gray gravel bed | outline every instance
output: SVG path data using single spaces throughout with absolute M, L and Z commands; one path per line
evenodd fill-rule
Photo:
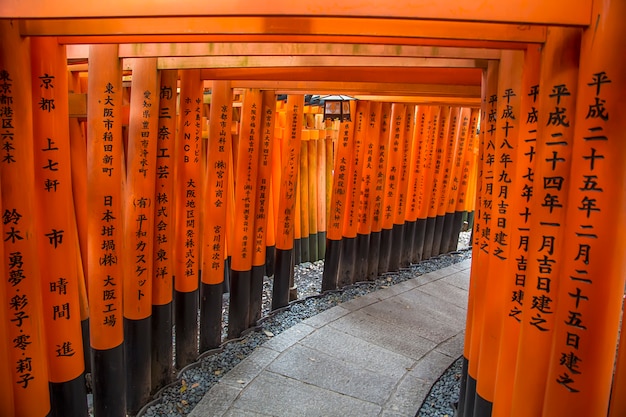
M 460 386 L 462 371 L 463 358 L 459 357 L 456 361 L 455 360 L 433 385 L 423 402 L 415 417 L 453 417 L 455 412 L 454 404 L 458 403 L 460 394 Z
M 255 349 L 269 339 L 303 320 L 341 303 L 371 292 L 450 265 L 471 258 L 471 252 L 468 248 L 463 232 L 458 246 L 463 249 L 418 263 L 399 271 L 385 274 L 373 281 L 357 283 L 342 290 L 332 291 L 319 295 L 323 270 L 323 261 L 307 262 L 296 266 L 294 277 L 300 299 L 291 303 L 287 308 L 279 310 L 268 316 L 271 300 L 271 279 L 266 279 L 264 284 L 263 311 L 264 318 L 257 327 L 241 338 L 225 342 L 220 349 L 205 355 L 181 371 L 177 380 L 156 394 L 155 398 L 139 412 L 138 416 L 163 417 L 173 417 L 186 416 L 217 381 Z M 435 391 L 434 385 L 431 392 L 442 400 L 426 398 L 423 417 L 446 416 L 438 412 L 439 408 L 430 404 L 449 403 L 454 400 L 450 394 L 454 388 L 446 383 L 443 389 Z M 224 298 L 224 319 L 223 334 L 226 335 L 227 325 L 228 297 Z M 445 378 L 446 381 L 454 379 L 457 384 L 456 376 Z

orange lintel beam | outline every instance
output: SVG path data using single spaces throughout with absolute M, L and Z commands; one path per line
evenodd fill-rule
M 414 38 L 383 36 L 344 35 L 340 36 L 324 35 L 284 35 L 262 34 L 230 34 L 224 35 L 218 34 L 206 35 L 190 34 L 188 35 L 115 35 L 61 36 L 57 38 L 59 44 L 76 45 L 83 45 L 109 43 L 119 44 L 122 49 L 122 44 L 175 43 L 246 43 L 250 44 L 267 43 L 293 43 L 358 44 L 404 46 L 423 46 L 465 48 L 504 49 L 527 49 L 529 44 L 516 41 L 490 41 L 471 39 L 440 39 L 429 37 Z M 545 29 L 542 29 L 541 42 L 545 41 Z
M 343 16 L 381 16 L 393 18 L 418 18 L 440 20 L 489 21 L 528 24 L 589 25 L 591 20 L 591 10 L 592 0 L 511 0 L 504 2 L 500 0 L 488 0 L 477 2 L 462 0 L 448 0 L 442 3 L 429 0 L 402 0 L 394 2 L 373 2 L 366 0 L 340 0 L 321 2 L 294 2 L 290 0 L 275 0 L 271 2 L 260 2 L 256 0 L 241 0 L 234 2 L 217 2 L 201 0 L 189 0 L 182 2 L 173 2 L 166 0 L 110 0 L 106 2 L 87 2 L 79 0 L 63 0 L 52 2 L 45 0 L 4 0 L 0 5 L 0 17 L 18 18 L 23 17 L 37 18 L 88 17 L 109 16 L 113 17 L 150 15 L 155 16 L 248 15 L 271 16 L 279 15 L 322 16 L 328 15 Z
M 103 18 L 81 19 L 29 19 L 20 21 L 22 36 L 73 36 L 106 35 L 190 35 L 194 34 L 215 35 L 257 35 L 262 34 L 285 35 L 322 35 L 345 36 L 359 35 L 373 37 L 377 36 L 411 38 L 468 39 L 484 41 L 545 42 L 545 26 L 524 26 L 498 23 L 456 22 L 400 19 L 333 17 L 291 17 L 209 16 L 203 17 Z
M 223 79 L 228 80 L 255 80 L 278 81 L 319 81 L 401 83 L 440 84 L 450 84 L 480 86 L 481 82 L 481 68 L 379 68 L 331 67 L 321 68 L 299 67 L 287 67 L 285 68 L 237 68 L 215 69 L 202 69 L 201 74 L 202 79 L 209 80 Z
M 364 95 L 389 95 L 412 96 L 480 98 L 480 86 L 446 85 L 422 84 L 379 83 L 375 82 L 335 82 L 331 81 L 313 82 L 308 81 L 298 82 L 272 81 L 233 81 L 233 88 L 256 88 L 264 90 L 275 90 L 281 94 L 297 92 L 301 93 L 337 94 L 339 93 L 349 95 L 359 94 Z
M 442 58 L 402 57 L 341 56 L 326 55 L 324 56 L 229 56 L 171 57 L 157 58 L 157 69 L 168 69 L 226 68 L 239 68 L 308 67 L 340 67 L 344 66 L 357 67 L 401 67 L 452 68 L 486 68 L 487 60 Z
M 346 43 L 342 44 L 289 42 L 260 42 L 256 43 L 244 42 L 196 42 L 192 43 L 144 43 L 122 44 L 119 48 L 119 58 L 158 57 L 211 56 L 305 56 L 334 55 L 378 57 L 448 58 L 465 59 L 500 59 L 500 50 L 481 48 L 449 47 L 406 45 L 365 44 L 361 43 L 350 44 Z M 88 59 L 88 45 L 67 45 L 67 59 Z

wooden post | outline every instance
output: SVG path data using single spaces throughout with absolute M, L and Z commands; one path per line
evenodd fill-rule
M 350 162 L 347 171 L 347 187 L 346 210 L 344 217 L 343 227 L 341 256 L 339 272 L 339 288 L 354 283 L 355 279 L 362 280 L 362 277 L 357 277 L 355 273 L 357 254 L 357 242 L 358 212 L 360 192 L 361 185 L 360 182 L 364 158 L 364 148 L 366 137 L 366 119 L 369 112 L 369 102 L 360 100 L 355 105 L 351 105 L 354 122 L 354 145 Z
M 278 210 L 277 234 L 276 239 L 276 268 L 274 282 L 272 305 L 273 310 L 287 305 L 289 301 L 289 280 L 293 270 L 292 266 L 295 212 L 296 186 L 298 179 L 298 169 L 300 162 L 301 137 L 304 96 L 300 95 L 288 95 L 286 107 L 286 119 L 288 126 L 284 140 L 282 152 L 282 171 L 281 176 L 280 199 Z
M 450 252 L 456 250 L 463 219 L 463 211 L 456 211 L 457 201 L 460 191 L 463 175 L 464 159 L 468 151 L 468 142 L 470 141 L 471 119 L 471 108 L 461 108 L 459 117 L 458 140 L 458 144 L 455 148 L 450 177 L 449 193 L 447 197 L 446 206 L 446 222 L 443 227 L 449 227 L 444 233 L 444 242 L 447 242 L 447 247 L 443 242 L 441 247 L 441 252 Z
M 260 90 L 249 89 L 244 92 L 240 139 L 237 158 L 237 168 L 235 180 L 235 221 L 237 225 L 233 231 L 234 235 L 232 251 L 231 276 L 231 286 L 229 312 L 228 338 L 237 338 L 249 325 L 249 315 L 252 274 L 253 240 L 255 205 L 259 153 L 260 131 L 259 127 L 263 120 L 261 112 L 262 106 L 262 96 Z
M 377 133 L 378 137 L 378 146 L 375 150 L 375 160 L 374 158 L 375 169 L 374 182 L 375 186 L 371 196 L 372 204 L 370 205 L 371 221 L 371 228 L 370 243 L 368 261 L 368 279 L 375 279 L 379 274 L 380 251 L 382 236 L 384 187 L 388 160 L 390 119 L 391 115 L 391 103 L 382 103 L 380 115 L 379 131 L 371 133 Z
M 416 122 L 416 105 L 408 105 L 404 128 L 405 128 L 404 135 L 402 161 L 402 173 L 399 183 L 399 192 L 396 204 L 396 212 L 394 224 L 401 224 L 402 231 L 401 234 L 402 238 L 399 262 L 400 267 L 405 268 L 410 265 L 410 259 L 413 248 L 414 222 L 410 222 L 407 218 L 411 201 L 411 192 L 409 185 L 414 172 L 414 167 L 410 164 L 413 158 Z
M 232 107 L 232 90 L 230 81 L 213 81 L 212 87 L 208 142 L 207 167 L 204 196 L 207 210 L 204 221 L 204 239 L 202 247 L 202 266 L 200 304 L 200 348 L 202 352 L 219 346 L 221 341 L 222 303 L 222 289 L 225 273 L 225 265 L 228 194 L 227 185 L 229 181 L 230 171 Z
M 178 133 L 175 161 L 175 202 L 176 206 L 175 247 L 175 272 L 174 276 L 175 290 L 174 296 L 176 336 L 176 366 L 181 368 L 194 361 L 198 354 L 198 309 L 199 301 L 198 288 L 199 284 L 200 256 L 199 250 L 201 237 L 200 220 L 202 187 L 201 140 L 201 116 L 203 84 L 198 69 L 180 71 L 180 103 Z
M 360 183 L 360 195 L 358 211 L 357 248 L 357 255 L 355 267 L 355 275 L 361 280 L 369 280 L 374 279 L 376 275 L 370 277 L 368 268 L 371 227 L 371 218 L 372 194 L 374 190 L 375 178 L 375 168 L 376 164 L 375 155 L 379 145 L 381 102 L 371 102 L 367 116 L 367 122 L 363 156 L 363 166 Z
M 275 109 L 276 97 L 274 91 L 262 91 L 262 103 L 259 114 L 261 121 L 257 126 L 263 126 L 260 130 L 261 134 L 260 148 L 258 158 L 258 169 L 256 189 L 256 200 L 254 224 L 254 241 L 252 265 L 252 275 L 250 300 L 249 326 L 253 326 L 262 316 L 261 308 L 262 304 L 263 281 L 266 259 L 266 236 L 271 225 L 268 220 L 270 215 L 269 209 L 271 201 L 270 187 L 274 144 L 273 135 L 275 124 Z
M 323 184 L 317 176 L 318 166 L 318 152 L 319 130 L 315 129 L 311 129 L 308 145 L 308 162 L 307 167 L 308 171 L 309 183 L 308 191 L 309 195 L 309 244 L 310 262 L 314 262 L 320 259 L 318 248 L 318 187 Z
M 463 376 L 467 381 L 462 389 L 459 409 L 464 411 L 460 416 L 469 417 L 474 416 L 476 403 L 483 404 L 477 397 L 476 389 L 479 366 L 479 359 L 480 343 L 483 329 L 484 311 L 485 276 L 488 270 L 489 262 L 489 233 L 491 222 L 491 203 L 493 192 L 493 170 L 487 162 L 491 160 L 489 156 L 492 147 L 486 149 L 496 130 L 497 101 L 492 98 L 497 96 L 498 72 L 498 62 L 490 62 L 487 69 L 483 71 L 483 78 L 481 92 L 481 127 L 478 147 L 476 205 L 477 213 L 473 231 L 472 253 L 472 264 L 468 302 L 464 351 L 465 362 Z M 481 416 L 484 411 L 476 414 Z M 491 113 L 490 119 L 486 116 Z
M 299 209 L 296 214 L 300 217 L 300 244 L 301 258 L 299 263 L 308 262 L 311 260 L 309 239 L 310 230 L 309 205 L 309 184 L 313 180 L 309 178 L 309 154 L 310 130 L 304 128 L 301 133 L 301 152 L 299 172 Z
M 420 185 L 420 174 L 422 170 L 420 167 L 420 158 L 425 140 L 425 135 L 426 121 L 428 114 L 428 107 L 420 105 L 416 108 L 414 133 L 412 139 L 412 145 L 411 156 L 409 165 L 408 198 L 406 216 L 407 227 L 405 239 L 405 244 L 410 247 L 410 251 L 408 259 L 410 263 L 418 263 L 416 238 L 417 228 L 418 204 Z
M 158 133 L 151 139 L 156 141 L 156 169 L 154 211 L 154 224 L 152 306 L 152 340 L 151 365 L 152 391 L 156 392 L 171 381 L 173 366 L 172 362 L 173 354 L 172 336 L 173 332 L 172 308 L 173 290 L 175 226 L 174 183 L 174 155 L 176 136 L 176 117 L 177 81 L 178 75 L 176 70 L 161 71 L 160 78 L 158 110 Z
M 592 15 L 592 25 L 583 32 L 580 57 L 573 142 L 571 159 L 572 169 L 565 186 L 568 190 L 568 203 L 565 209 L 565 229 L 562 255 L 564 260 L 560 275 L 561 281 L 557 289 L 558 307 L 555 314 L 554 331 L 543 410 L 543 415 L 606 415 L 610 398 L 614 405 L 624 403 L 623 392 L 615 393 L 615 397 L 611 397 L 611 386 L 626 272 L 624 230 L 626 215 L 623 202 L 626 196 L 624 162 L 626 158 L 626 121 L 622 114 L 626 89 L 626 65 L 623 59 L 616 59 L 615 51 L 621 51 L 626 45 L 626 29 L 621 18 L 626 12 L 626 4 L 622 1 L 595 3 Z M 611 414 L 618 415 L 616 410 L 611 410 Z
M 565 180 L 569 175 L 573 139 L 577 80 L 581 30 L 572 28 L 550 28 L 542 54 L 539 91 L 539 108 L 536 156 L 534 196 L 530 204 L 532 236 L 537 236 L 537 240 L 530 245 L 524 299 L 529 301 L 522 306 L 522 319 L 515 385 L 512 402 L 512 416 L 541 414 L 547 382 L 546 370 L 549 366 L 554 327 L 556 323 L 555 315 L 559 282 L 562 265 L 572 264 L 563 253 L 565 212 L 568 199 Z
M 16 416 L 47 416 L 50 410 L 50 399 L 48 387 L 48 376 L 42 314 L 40 276 L 36 239 L 46 238 L 35 227 L 35 204 L 33 191 L 35 187 L 33 156 L 33 107 L 31 87 L 30 42 L 20 37 L 16 22 L 0 21 L 0 38 L 4 42 L 0 52 L 0 105 L 3 111 L 0 138 L 2 142 L 2 156 L 0 160 L 0 189 L 1 193 L 3 249 L 3 269 L 8 275 L 2 284 L 5 288 L 6 303 L 1 305 L 8 324 L 6 345 L 10 348 L 9 359 L 11 375 L 4 383 L 9 383 L 14 397 L 14 412 Z M 47 102 L 46 107 L 51 109 L 53 103 Z M 3 404 L 3 408 L 10 408 L 10 404 Z
M 48 363 L 51 398 L 51 415 L 83 416 L 87 414 L 86 390 L 84 376 L 84 361 L 79 298 L 80 282 L 84 278 L 78 272 L 78 259 L 80 255 L 72 199 L 69 124 L 65 122 L 69 119 L 67 87 L 65 47 L 58 44 L 55 38 L 34 38 L 31 42 L 31 75 L 33 107 L 33 132 L 35 151 L 35 199 L 37 207 L 37 225 L 40 230 L 39 247 L 39 262 L 41 269 L 43 320 L 46 330 L 45 347 Z
M 406 105 L 402 103 L 393 103 L 391 107 L 391 114 L 388 135 L 389 139 L 388 158 L 387 169 L 386 169 L 382 211 L 382 224 L 379 265 L 378 272 L 383 273 L 399 269 L 399 263 L 391 262 L 391 254 L 400 250 L 402 239 L 400 228 L 396 226 L 396 234 L 393 233 L 394 227 L 394 208 L 398 194 L 398 186 L 401 174 L 402 164 L 402 158 L 404 139 L 404 125 L 406 118 Z
M 124 257 L 122 251 L 124 233 L 122 203 L 123 153 L 121 109 L 122 105 L 122 77 L 117 45 L 92 45 L 89 49 L 89 63 L 88 138 L 89 148 L 87 153 L 88 203 L 88 294 L 90 302 L 90 330 L 92 353 L 92 376 L 95 416 L 126 416 L 124 343 L 122 304 L 123 270 Z
M 339 273 L 342 245 L 341 243 L 344 219 L 346 215 L 347 199 L 349 176 L 348 174 L 354 146 L 354 123 L 350 121 L 345 121 L 341 123 L 340 135 L 337 143 L 336 154 L 334 160 L 334 176 L 330 177 L 332 181 L 332 192 L 330 200 L 330 205 L 331 209 L 328 218 L 327 237 L 325 259 L 322 283 L 322 291 L 335 289 L 340 286 L 339 279 Z
M 514 243 L 510 239 L 512 227 L 518 225 L 518 217 L 523 205 L 518 197 L 513 195 L 512 183 L 518 158 L 517 150 L 519 130 L 522 70 L 523 66 L 523 51 L 503 52 L 498 69 L 497 93 L 489 98 L 494 107 L 488 112 L 488 128 L 486 132 L 485 160 L 488 176 L 491 171 L 493 178 L 491 193 L 484 201 L 491 201 L 488 268 L 482 279 L 485 284 L 484 299 L 488 301 L 483 307 L 482 333 L 480 343 L 477 383 L 477 397 L 475 410 L 485 415 L 491 414 L 494 401 L 500 351 L 510 350 L 509 344 L 517 344 L 517 339 L 501 340 L 506 303 L 510 296 L 507 281 L 502 274 L 511 261 L 510 248 Z M 500 383 L 504 386 L 512 382 L 504 380 Z
M 156 176 L 156 147 L 158 120 L 158 84 L 156 58 L 144 58 L 134 61 L 132 71 L 127 168 L 127 175 L 125 183 L 125 224 L 128 231 L 125 236 L 125 252 L 129 258 L 124 266 L 124 318 L 127 396 L 127 408 L 130 414 L 136 414 L 149 399 L 151 384 L 151 330 L 153 262 L 155 186 Z
M 504 319 L 501 332 L 493 406 L 493 415 L 509 415 L 513 390 L 513 383 L 517 359 L 522 304 L 527 301 L 524 296 L 524 288 L 526 279 L 530 237 L 530 223 L 531 213 L 526 208 L 532 196 L 528 189 L 533 186 L 533 173 L 535 162 L 535 156 L 537 120 L 536 97 L 532 92 L 539 84 L 540 47 L 533 46 L 526 51 L 523 63 L 517 55 L 524 52 L 504 53 L 501 62 L 503 69 L 500 74 L 501 87 L 499 97 L 500 101 L 499 115 L 501 119 L 506 110 L 511 133 L 518 131 L 516 141 L 506 140 L 510 146 L 504 146 L 500 149 L 509 149 L 510 161 L 504 166 L 504 152 L 497 156 L 502 170 L 511 180 L 507 190 L 508 199 L 504 199 L 504 193 L 498 192 L 498 219 L 500 218 L 502 209 L 506 209 L 508 236 L 507 260 L 503 268 L 493 272 L 493 281 L 504 281 L 503 298 Z M 503 98 L 503 93 L 507 92 L 510 87 L 511 91 Z M 499 258 L 492 262 L 501 265 Z M 497 225 L 499 232 L 503 229 Z M 518 72 L 523 68 L 521 76 Z
M 441 163 L 441 182 L 438 192 L 439 194 L 437 204 L 437 216 L 433 246 L 432 255 L 435 256 L 445 252 L 442 248 L 442 246 L 447 250 L 448 242 L 443 238 L 448 234 L 451 228 L 452 218 L 446 215 L 448 199 L 451 190 L 451 185 L 450 178 L 454 163 L 455 153 L 458 146 L 460 129 L 460 108 L 453 106 L 450 110 L 450 117 L 446 131 L 446 135 Z
M 79 271 L 80 286 L 81 322 L 84 364 L 86 373 L 91 371 L 91 360 L 89 328 L 89 315 L 87 291 L 87 267 L 88 263 L 87 238 L 87 178 L 85 174 L 87 169 L 87 154 L 86 137 L 84 133 L 83 124 L 77 118 L 69 118 L 69 132 L 71 163 L 71 175 L 73 210 L 76 226 L 76 238 L 80 253 L 76 260 Z
M 438 115 L 433 121 L 433 129 L 431 132 L 434 137 L 434 145 L 430 150 L 432 177 L 431 188 L 426 190 L 428 197 L 427 217 L 423 253 L 423 258 L 427 259 L 433 256 L 433 246 L 435 239 L 436 231 L 441 231 L 443 224 L 441 219 L 437 222 L 437 213 L 439 193 L 442 185 L 443 177 L 442 161 L 443 161 L 445 149 L 444 145 L 447 140 L 447 136 L 451 122 L 449 106 L 442 106 Z
M 11 344 L 7 343 L 0 344 L 0 377 L 4 381 L 13 381 L 13 372 L 11 361 Z M 13 384 L 5 384 L 0 392 L 0 412 L 2 415 L 11 416 L 15 415 L 14 392 L 15 388 Z M 0 308 L 0 336 L 9 341 L 8 317 L 6 307 Z M 0 305 L 5 306 L 8 304 L 7 296 L 7 289 L 4 284 L 0 286 Z M 5 277 L 4 249 L 4 245 L 0 245 L 0 255 L 4 261 L 0 265 L 0 271 Z M 3 79 L 0 85 L 5 86 Z

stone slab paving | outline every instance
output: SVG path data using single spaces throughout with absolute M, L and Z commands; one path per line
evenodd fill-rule
M 313 417 L 334 416 L 413 417 L 435 381 L 462 352 L 471 259 L 366 295 L 327 310 L 296 325 L 269 340 L 229 372 L 210 390 L 188 416 L 192 417 L 225 416 L 309 416 Z

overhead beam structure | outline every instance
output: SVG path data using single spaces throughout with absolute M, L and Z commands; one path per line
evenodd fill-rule
M 474 1 L 460 0 L 448 0 L 444 2 L 428 0 L 403 0 L 392 2 L 374 2 L 366 0 L 336 0 L 321 2 L 295 2 L 291 0 L 275 0 L 271 2 L 261 2 L 257 0 L 219 1 L 194 0 L 173 2 L 169 0 L 109 0 L 105 2 L 95 2 L 76 0 L 61 0 L 52 2 L 47 0 L 33 0 L 26 2 L 19 0 L 4 0 L 0 5 L 0 17 L 45 19 L 52 18 L 87 18 L 149 16 L 178 16 L 182 17 L 201 16 L 259 16 L 263 17 L 284 16 L 307 16 L 314 18 L 330 16 L 366 18 L 372 16 L 395 19 L 420 19 L 465 22 L 485 21 L 516 24 L 571 25 L 585 26 L 590 24 L 592 0 L 511 0 L 507 1 L 495 0 Z

